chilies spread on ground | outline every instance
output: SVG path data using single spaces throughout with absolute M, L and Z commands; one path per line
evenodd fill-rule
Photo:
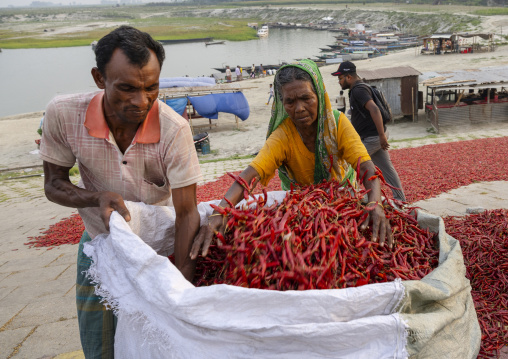
M 470 280 L 472 288 L 471 292 L 474 302 L 482 334 L 481 349 L 478 358 L 499 358 L 501 348 L 508 345 L 508 211 L 503 208 L 461 218 L 448 217 L 444 219 L 447 233 L 460 241 L 466 268 L 466 277 Z

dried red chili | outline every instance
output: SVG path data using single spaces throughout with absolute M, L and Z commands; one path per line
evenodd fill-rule
M 359 224 L 367 217 L 361 200 L 368 191 L 362 190 L 357 192 L 340 186 L 339 182 L 333 181 L 307 187 L 293 189 L 280 204 L 262 207 L 266 200 L 263 195 L 251 200 L 259 205 L 242 208 L 213 208 L 227 216 L 227 227 L 224 236 L 219 237 L 222 243 L 212 247 L 209 256 L 198 261 L 196 285 L 206 285 L 224 283 L 253 288 L 288 290 L 343 288 L 393 280 L 398 277 L 404 279 L 420 279 L 437 266 L 437 250 L 430 244 L 434 235 L 419 227 L 409 208 L 403 211 L 393 208 L 388 202 L 384 203 L 388 219 L 397 229 L 394 234 L 398 250 L 397 255 L 371 241 L 371 231 L 359 231 Z M 265 226 L 259 226 L 258 222 L 264 222 Z
M 499 358 L 501 348 L 508 345 L 508 210 L 503 209 L 489 211 L 475 215 L 470 215 L 464 218 L 449 217 L 444 218 L 447 233 L 460 241 L 466 267 L 466 276 L 470 281 L 472 289 L 471 293 L 473 298 L 482 334 L 481 350 L 478 358 Z
M 46 230 L 41 233 L 42 235 L 34 237 L 28 237 L 29 241 L 23 244 L 30 246 L 28 248 L 37 247 L 52 247 L 64 244 L 78 244 L 84 231 L 84 226 L 81 218 L 77 213 L 52 225 Z

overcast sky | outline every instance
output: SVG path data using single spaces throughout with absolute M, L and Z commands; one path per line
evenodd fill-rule
M 100 4 L 100 0 L 38 0 L 40 1 L 47 2 L 51 2 L 55 4 L 69 5 L 71 3 L 80 4 L 85 5 Z M 26 6 L 30 5 L 33 1 L 34 0 L 0 0 L 0 7 L 8 7 L 9 5 L 18 6 Z M 141 1 L 145 2 L 149 1 L 143 0 Z

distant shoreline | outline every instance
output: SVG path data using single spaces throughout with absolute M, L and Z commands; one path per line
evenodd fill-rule
M 445 5 L 436 6 L 412 4 L 398 4 L 395 9 L 392 3 L 360 4 L 345 4 L 319 3 L 311 4 L 295 1 L 290 3 L 291 7 L 281 3 L 252 5 L 220 8 L 223 4 L 211 6 L 178 5 L 170 6 L 121 6 L 112 10 L 105 6 L 0 9 L 2 38 L 0 42 L 0 48 L 10 49 L 19 48 L 35 48 L 87 46 L 120 25 L 132 25 L 150 33 L 156 40 L 176 40 L 212 37 L 216 40 L 241 41 L 255 39 L 257 31 L 246 25 L 253 22 L 263 23 L 292 22 L 305 24 L 318 22 L 325 17 L 331 17 L 336 22 L 352 28 L 359 22 L 370 25 L 372 29 L 380 29 L 397 23 L 403 31 L 423 35 L 439 32 L 471 32 L 500 30 L 503 26 L 508 27 L 508 16 L 477 16 L 474 12 L 486 8 L 478 6 Z
M 43 110 L 31 112 L 17 114 L 13 115 L 9 115 L 0 117 L 0 121 L 5 121 L 23 119 L 32 118 L 36 117 L 40 119 L 43 115 L 44 111 L 44 108 Z

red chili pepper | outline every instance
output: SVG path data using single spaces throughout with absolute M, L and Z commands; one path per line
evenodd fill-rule
M 508 316 L 506 310 L 508 306 L 508 281 L 502 267 L 508 263 L 508 210 L 499 210 L 487 211 L 481 214 L 468 216 L 463 218 L 448 217 L 444 218 L 447 233 L 460 241 L 466 269 L 466 276 L 470 281 L 472 295 L 482 333 L 482 339 L 480 351 L 478 358 L 488 358 L 499 357 L 498 349 L 508 345 Z
M 399 232 L 395 237 L 396 242 L 405 246 L 393 255 L 401 265 L 392 273 L 391 255 L 380 249 L 378 244 L 368 241 L 371 235 L 369 231 L 360 232 L 358 224 L 365 218 L 361 202 L 367 191 L 344 188 L 336 181 L 311 186 L 294 188 L 279 205 L 264 207 L 265 197 L 250 198 L 246 207 L 240 209 L 228 207 L 223 209 L 228 220 L 223 244 L 212 248 L 209 257 L 198 260 L 198 273 L 207 273 L 207 278 L 199 277 L 198 282 L 203 284 L 226 283 L 257 288 L 287 290 L 338 288 L 392 280 L 397 276 L 406 279 L 424 275 L 437 265 L 437 252 L 431 247 L 422 249 L 420 244 L 432 237 L 427 232 L 415 226 L 416 220 L 409 214 L 386 205 L 387 218 L 399 225 Z M 410 261 L 418 261 L 418 271 L 407 269 L 406 253 L 411 253 Z M 217 270 L 215 277 L 200 267 L 208 268 L 209 264 Z M 219 265 L 218 258 L 223 258 L 223 267 Z M 407 243 L 401 242 L 405 235 Z M 412 253 L 416 249 L 418 254 Z

